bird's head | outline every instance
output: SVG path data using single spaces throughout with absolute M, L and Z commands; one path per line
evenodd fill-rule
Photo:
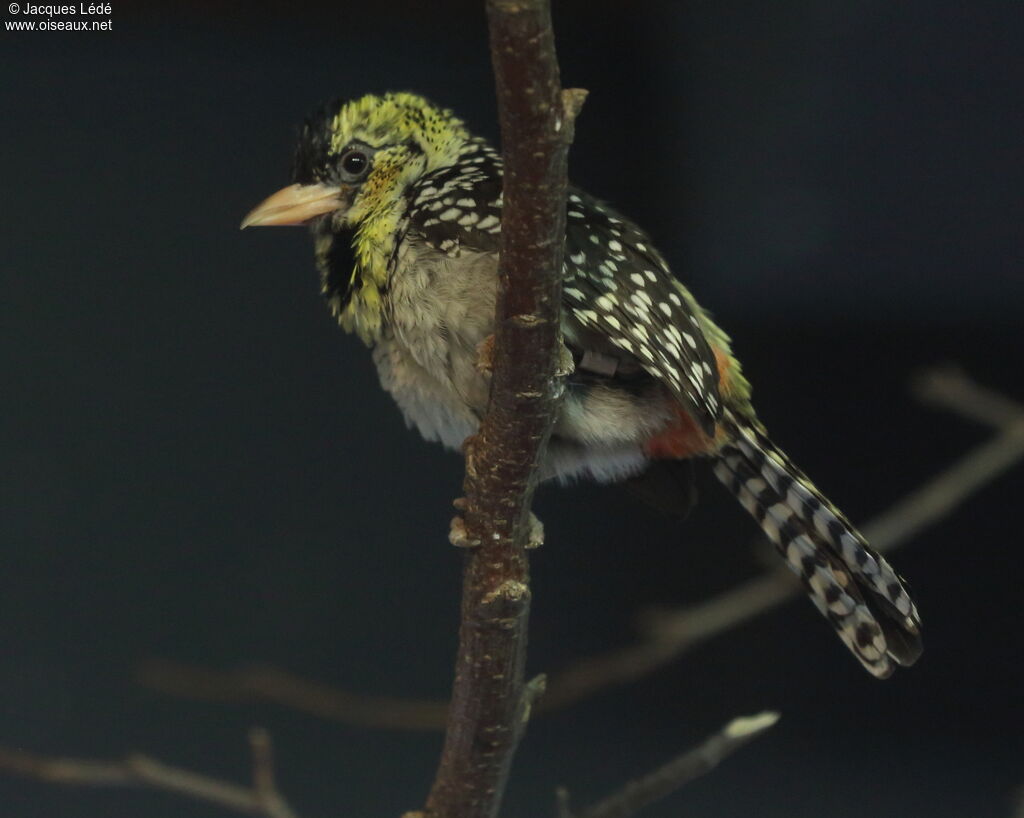
M 310 224 L 315 238 L 317 265 L 320 270 L 324 292 L 343 326 L 371 342 L 379 333 L 382 315 L 382 296 L 398 223 L 406 207 L 406 193 L 411 185 L 430 172 L 456 163 L 459 152 L 470 138 L 462 122 L 449 112 L 412 93 L 390 93 L 328 103 L 308 118 L 301 130 L 293 164 L 292 184 L 276 192 L 251 211 L 243 221 L 241 227 Z M 355 269 L 338 270 L 350 258 L 343 245 L 351 241 L 355 254 Z

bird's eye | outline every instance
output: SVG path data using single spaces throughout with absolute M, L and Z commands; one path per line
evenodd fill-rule
M 340 166 L 343 172 L 349 176 L 351 181 L 356 181 L 362 178 L 369 169 L 370 159 L 365 151 L 357 148 L 351 148 L 343 153 L 340 160 Z

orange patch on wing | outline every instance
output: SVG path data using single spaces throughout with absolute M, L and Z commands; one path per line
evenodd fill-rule
M 727 396 L 731 391 L 731 371 L 732 365 L 730 357 L 723 351 L 719 347 L 712 345 L 711 348 L 716 360 L 719 382 L 719 391 L 721 396 Z
M 683 459 L 710 453 L 716 449 L 722 432 L 716 428 L 716 436 L 712 438 L 705 434 L 700 426 L 682 405 L 676 404 L 674 408 L 676 416 L 665 429 L 646 441 L 644 448 L 648 456 L 655 459 Z M 730 359 L 719 347 L 711 346 L 715 356 L 719 378 L 719 391 L 723 397 L 729 394 L 731 387 L 731 366 Z

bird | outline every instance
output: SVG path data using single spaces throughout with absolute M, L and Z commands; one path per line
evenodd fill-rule
M 731 340 L 673 273 L 645 230 L 605 203 L 571 184 L 567 191 L 561 321 L 562 340 L 574 359 L 541 470 L 543 479 L 621 482 L 697 460 L 709 460 L 714 474 L 758 524 L 847 648 L 874 677 L 885 678 L 898 666 L 911 666 L 922 653 L 920 618 L 905 581 L 768 436 L 751 403 L 751 387 L 731 349 Z M 482 347 L 493 337 L 503 196 L 501 155 L 487 139 L 474 135 L 454 112 L 412 92 L 391 92 L 329 101 L 307 117 L 299 132 L 290 184 L 257 205 L 241 226 L 309 225 L 323 296 L 340 325 L 370 347 L 382 387 L 395 399 L 406 420 L 424 436 L 457 451 L 478 426 L 488 402 L 490 376 L 480 362 Z

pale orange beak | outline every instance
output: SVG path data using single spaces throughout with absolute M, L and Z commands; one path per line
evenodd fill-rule
M 341 197 L 342 188 L 323 184 L 313 184 L 307 185 L 293 184 L 278 191 L 265 200 L 245 216 L 241 224 L 241 229 L 251 226 L 270 226 L 301 225 L 318 216 L 339 209 L 342 205 Z

